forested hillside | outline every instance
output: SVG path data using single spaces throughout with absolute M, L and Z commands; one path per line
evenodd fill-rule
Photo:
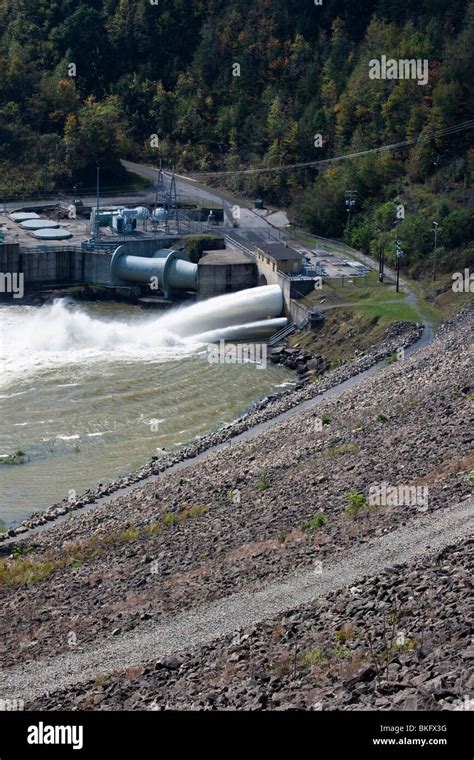
M 108 184 L 123 182 L 119 157 L 156 161 L 160 157 L 184 171 L 232 170 L 312 161 L 407 140 L 465 121 L 474 115 L 474 4 L 464 0 L 363 0 L 324 0 L 321 6 L 305 0 L 155 0 L 0 0 L 0 196 L 92 184 L 97 161 Z M 382 242 L 393 257 L 392 230 L 396 197 L 406 206 L 407 218 L 398 225 L 409 269 L 416 276 L 432 248 L 432 218 L 440 222 L 440 266 L 464 265 L 474 253 L 474 225 L 470 187 L 474 155 L 473 129 L 394 151 L 337 163 L 322 171 L 315 168 L 236 176 L 225 181 L 232 190 L 265 197 L 267 202 L 289 206 L 295 218 L 320 234 L 342 236 L 346 223 L 345 193 L 349 188 L 357 193 L 348 235 L 353 244 L 373 253 Z M 369 60 L 382 57 L 427 59 L 430 71 L 426 86 L 409 79 L 369 79 Z

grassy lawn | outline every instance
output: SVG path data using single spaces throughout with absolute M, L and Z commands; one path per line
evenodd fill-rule
M 439 275 L 434 284 L 428 274 L 424 280 L 414 280 L 402 274 L 406 284 L 406 291 L 397 293 L 393 279 L 386 279 L 384 283 L 380 283 L 377 271 L 371 270 L 365 277 L 325 278 L 322 290 L 314 290 L 302 301 L 310 308 L 323 310 L 325 317 L 324 325 L 318 329 L 295 334 L 289 341 L 290 345 L 298 345 L 300 349 L 323 355 L 330 359 L 333 366 L 349 360 L 358 352 L 365 352 L 380 341 L 388 327 L 399 320 L 414 323 L 425 321 L 432 323 L 434 327 L 460 309 L 466 303 L 474 301 L 473 294 L 458 294 L 453 292 L 451 286 L 451 274 Z M 317 243 L 317 239 L 299 230 L 293 232 L 293 238 L 314 248 Z M 348 258 L 357 258 L 327 244 L 323 243 L 325 249 Z M 437 293 L 440 288 L 443 292 Z
M 325 280 L 322 291 L 314 291 L 304 301 L 313 308 L 321 307 L 330 310 L 349 309 L 354 313 L 358 313 L 371 319 L 378 319 L 380 323 L 386 325 L 399 320 L 415 322 L 420 321 L 421 316 L 415 307 L 406 301 L 407 295 L 401 292 L 397 293 L 394 284 L 386 282 L 380 284 L 377 272 L 369 272 L 366 277 L 358 278 L 354 277 L 342 284 L 341 279 Z M 324 299 L 322 305 L 320 299 Z
M 429 275 L 420 280 L 413 280 L 405 274 L 402 275 L 410 291 L 418 297 L 417 305 L 405 302 L 406 293 L 396 293 L 394 283 L 392 279 L 380 284 L 377 271 L 370 271 L 366 278 L 354 278 L 352 283 L 345 281 L 344 287 L 339 279 L 331 280 L 328 287 L 325 283 L 322 295 L 327 299 L 325 304 L 341 304 L 365 301 L 359 305 L 350 307 L 369 317 L 378 317 L 386 324 L 399 320 L 418 322 L 423 321 L 431 322 L 435 327 L 452 315 L 465 305 L 474 302 L 473 294 L 462 294 L 454 293 L 451 288 L 451 274 L 439 274 L 434 284 Z M 314 247 L 318 238 L 298 230 L 292 230 L 293 237 L 301 242 Z M 354 260 L 358 259 L 345 249 L 343 253 L 340 249 L 323 242 L 324 249 Z M 307 300 L 310 305 L 317 308 L 321 292 L 309 296 Z M 447 287 L 444 292 L 437 294 L 436 289 Z M 400 303 L 383 303 L 396 300 Z
M 373 318 L 378 317 L 379 323 L 388 324 L 401 320 L 411 322 L 416 322 L 420 321 L 420 316 L 416 309 L 402 300 L 396 303 L 390 303 L 374 298 L 368 303 L 358 307 L 365 316 Z

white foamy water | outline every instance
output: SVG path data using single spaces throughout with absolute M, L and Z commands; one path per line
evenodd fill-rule
M 179 358 L 195 352 L 205 344 L 223 339 L 236 339 L 272 334 L 271 322 L 267 319 L 280 313 L 282 306 L 281 289 L 277 286 L 265 286 L 222 296 L 188 306 L 171 310 L 160 316 L 149 315 L 131 319 L 98 319 L 69 299 L 58 300 L 52 305 L 38 307 L 20 307 L 14 310 L 2 309 L 0 316 L 0 354 L 2 370 L 0 377 L 0 386 L 10 383 L 13 378 L 67 364 L 119 361 L 161 362 Z M 273 330 L 280 329 L 287 321 L 283 319 L 274 321 Z

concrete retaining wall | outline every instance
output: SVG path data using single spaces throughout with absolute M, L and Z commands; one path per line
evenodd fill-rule
M 235 292 L 241 290 L 254 287 L 257 283 L 257 269 L 254 263 L 250 262 L 246 264 L 234 264 L 219 266 L 205 266 L 200 263 L 198 269 L 198 300 L 203 300 L 227 293 Z
M 289 311 L 291 307 L 291 280 L 287 277 L 281 273 L 277 273 L 276 282 L 280 287 L 282 291 L 284 304 L 284 311 L 286 316 L 288 316 L 290 312 Z
M 0 272 L 14 274 L 20 272 L 19 259 L 19 243 L 9 244 L 4 243 L 0 245 Z
M 300 324 L 308 318 L 310 313 L 307 307 L 300 303 L 296 301 L 292 300 L 290 304 L 289 315 L 294 323 Z
M 110 285 L 110 263 L 112 254 L 111 249 L 121 245 L 121 241 L 112 241 L 110 250 L 85 251 L 78 246 L 64 245 L 24 248 L 17 243 L 0 244 L 0 272 L 14 274 L 23 273 L 25 286 L 47 284 L 84 283 L 98 285 Z M 125 243 L 133 255 L 151 256 L 158 249 L 180 245 L 176 238 L 167 238 L 157 240 L 130 240 Z

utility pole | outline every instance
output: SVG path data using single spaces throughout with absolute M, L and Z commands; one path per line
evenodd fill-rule
M 179 234 L 179 215 L 177 197 L 176 181 L 175 172 L 175 167 L 173 167 L 173 171 L 170 186 L 170 213 L 173 209 L 173 214 L 175 218 L 176 228 L 177 233 Z
M 99 220 L 100 198 L 100 167 L 97 162 L 96 181 L 96 192 L 97 196 L 96 203 L 96 217 L 95 221 L 96 231 L 96 242 L 100 241 L 99 240 L 100 232 Z
M 400 263 L 400 259 L 403 254 L 400 247 L 399 238 L 399 218 L 397 212 L 395 224 L 396 228 L 396 288 L 396 292 L 399 292 L 399 283 Z M 398 195 L 395 201 L 398 210 L 399 200 Z
M 162 174 L 162 167 L 161 158 L 160 161 L 160 166 L 157 177 L 156 181 L 155 192 L 155 219 L 156 217 L 156 213 L 158 198 L 158 193 L 160 182 L 160 181 Z
M 400 262 L 402 255 L 403 257 L 403 252 L 400 246 L 398 239 L 397 238 L 396 245 L 396 256 L 397 260 L 396 273 L 396 292 L 399 292 L 399 287 L 400 267 Z
M 379 250 L 379 280 L 382 284 L 384 280 L 384 256 L 383 245 L 381 242 Z
M 346 239 L 348 236 L 350 226 L 351 211 L 356 202 L 357 191 L 351 190 L 347 190 L 345 193 L 345 203 L 348 216 L 346 232 Z
M 432 279 L 434 283 L 436 276 L 436 267 L 437 245 L 437 237 L 439 230 L 439 224 L 433 220 L 434 241 L 433 262 L 433 266 Z
M 383 284 L 384 278 L 384 241 L 382 237 L 382 231 L 380 227 L 376 227 L 376 231 L 378 234 L 379 243 L 378 246 L 378 252 L 379 274 L 379 281 Z

